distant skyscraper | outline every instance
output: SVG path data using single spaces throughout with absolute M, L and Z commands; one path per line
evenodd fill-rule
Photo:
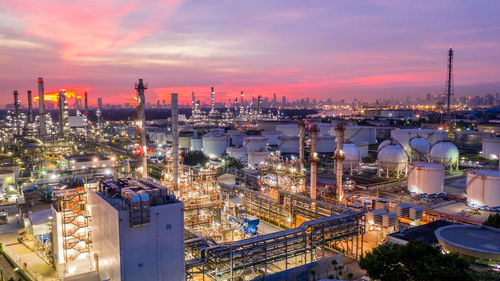
M 286 96 L 283 96 L 282 99 L 282 106 L 285 107 L 287 102 L 286 101 Z
M 98 98 L 98 108 L 101 109 L 103 108 L 102 99 L 103 98 Z

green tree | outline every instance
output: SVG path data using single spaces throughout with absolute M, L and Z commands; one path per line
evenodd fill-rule
M 239 170 L 243 168 L 244 166 L 244 164 L 239 160 L 228 156 L 228 157 L 225 158 L 225 167 L 228 168 L 233 168 Z
M 186 165 L 192 166 L 201 165 L 205 165 L 208 161 L 208 157 L 203 154 L 203 152 L 199 151 L 184 151 L 183 153 L 182 151 L 183 163 Z
M 494 214 L 490 214 L 486 220 L 483 224 L 487 226 L 495 227 L 496 228 L 500 228 L 500 213 L 496 213 Z
M 361 268 L 366 270 L 368 275 L 372 278 L 384 281 L 409 280 L 416 281 L 437 280 L 473 280 L 473 274 L 474 272 L 466 261 L 455 254 L 441 254 L 441 247 L 435 247 L 419 240 L 413 240 L 405 245 L 393 244 L 383 244 L 361 258 L 359 264 Z

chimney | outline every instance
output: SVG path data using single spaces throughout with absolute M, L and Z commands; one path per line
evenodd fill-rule
M 41 76 L 37 79 L 38 87 L 39 104 L 40 130 L 40 136 L 44 137 L 46 134 L 46 118 L 45 114 L 44 93 L 44 80 Z
M 319 130 L 316 125 L 311 125 L 309 129 L 310 133 L 311 146 L 310 149 L 310 155 L 311 171 L 310 178 L 311 196 L 312 200 L 317 198 L 317 164 L 319 161 L 319 159 L 317 155 L 317 150 L 316 146 L 317 140 L 317 135 L 319 131 Z
M 65 117 L 65 96 L 63 90 L 61 89 L 59 93 L 58 99 L 58 103 L 59 123 L 59 135 L 62 137 L 64 137 Z
M 85 114 L 88 114 L 89 113 L 88 108 L 88 95 L 86 91 L 85 94 Z
M 345 129 L 342 123 L 338 123 L 335 128 L 336 134 L 336 149 L 334 157 L 335 163 L 336 188 L 336 196 L 338 201 L 342 203 L 344 199 L 344 195 L 342 179 L 343 169 L 343 165 L 342 161 L 346 158 L 343 151 L 344 135 Z
M 173 169 L 173 182 L 174 186 L 173 187 L 176 192 L 178 190 L 179 172 L 179 141 L 178 118 L 178 93 L 171 93 L 171 116 L 172 126 L 172 147 Z
M 138 137 L 140 152 L 140 159 L 139 163 L 142 170 L 141 175 L 142 178 L 148 178 L 147 163 L 147 148 L 145 130 L 145 122 L 146 124 L 145 115 L 145 105 L 146 103 L 145 98 L 144 91 L 148 87 L 143 83 L 143 79 L 139 79 L 138 83 L 134 86 L 137 91 L 137 105 L 136 109 L 137 113 L 136 125 L 137 127 Z

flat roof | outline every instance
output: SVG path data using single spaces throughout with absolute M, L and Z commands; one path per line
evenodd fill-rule
M 452 223 L 447 221 L 442 220 L 438 220 L 421 226 L 414 227 L 400 232 L 389 234 L 389 236 L 402 240 L 406 241 L 415 240 L 421 240 L 429 244 L 437 244 L 438 240 L 434 232 L 441 227 L 448 226 L 452 225 Z
M 460 225 L 451 225 L 442 227 L 436 230 L 435 234 L 439 240 L 454 246 L 478 252 L 488 253 L 498 255 L 500 255 L 500 229 L 486 226 Z

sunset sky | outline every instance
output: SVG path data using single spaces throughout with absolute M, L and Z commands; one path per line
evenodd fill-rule
M 428 92 L 442 93 L 445 83 L 447 49 L 455 48 L 455 87 L 457 95 L 473 95 L 500 92 L 500 1 L 381 1 L 225 0 L 170 1 L 146 0 L 0 0 L 0 106 L 12 102 L 12 90 L 19 90 L 24 103 L 28 88 L 36 92 L 36 77 L 45 77 L 47 93 L 62 88 L 80 92 L 88 91 L 91 105 L 95 105 L 98 97 L 103 97 L 105 103 L 126 103 L 134 94 L 134 83 L 141 77 L 150 85 L 145 95 L 148 102 L 155 103 L 157 99 L 169 99 L 170 92 L 179 92 L 182 102 L 189 100 L 191 91 L 208 103 L 210 86 L 215 86 L 218 101 L 226 101 L 243 90 L 249 96 L 285 95 L 290 99 L 307 97 L 319 99 L 358 99 L 371 101 L 378 97 L 424 96 Z

